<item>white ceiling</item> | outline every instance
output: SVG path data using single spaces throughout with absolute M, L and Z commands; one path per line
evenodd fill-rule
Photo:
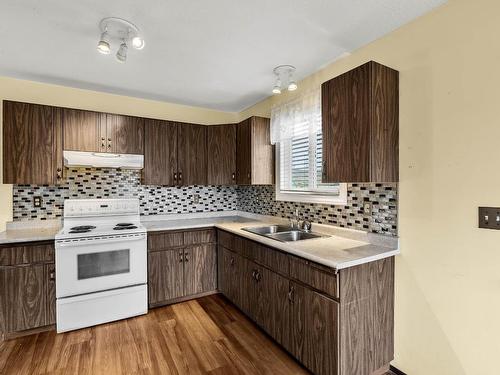
M 279 64 L 291 64 L 296 66 L 298 80 L 309 75 L 340 56 L 378 38 L 445 2 L 445 0 L 199 0 L 182 1 L 162 0 L 1 0 L 0 5 L 0 75 L 9 76 L 76 87 L 229 111 L 240 111 L 269 96 L 273 83 L 272 69 Z M 147 46 L 141 51 L 129 50 L 129 58 L 125 65 L 116 62 L 113 55 L 100 55 L 95 48 L 99 37 L 98 24 L 101 19 L 108 16 L 122 17 L 135 23 L 143 32 Z

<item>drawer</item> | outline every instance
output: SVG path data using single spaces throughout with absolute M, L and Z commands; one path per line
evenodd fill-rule
M 184 232 L 175 232 L 169 231 L 167 232 L 158 232 L 148 233 L 148 251 L 154 251 L 163 250 L 174 247 L 182 247 L 184 244 Z
M 215 230 L 211 229 L 205 229 L 201 230 L 189 231 L 184 232 L 184 245 L 188 245 L 208 243 L 215 243 L 216 239 Z
M 302 282 L 302 283 L 306 284 L 319 291 L 334 297 L 338 297 L 338 285 L 337 276 L 334 270 L 328 267 L 303 259 L 292 256 L 289 255 L 290 277 Z
M 252 257 L 256 262 L 269 268 L 274 271 L 282 274 L 288 277 L 289 273 L 289 258 L 290 256 L 282 252 L 259 244 L 256 244 L 253 246 Z
M 53 262 L 55 254 L 53 241 L 48 243 L 42 243 L 26 244 L 19 246 L 10 246 L 0 247 L 0 265 L 5 266 L 30 264 L 35 263 Z
M 234 248 L 234 237 L 233 235 L 229 233 L 224 231 L 218 230 L 217 233 L 218 244 L 226 248 L 226 249 L 233 250 Z

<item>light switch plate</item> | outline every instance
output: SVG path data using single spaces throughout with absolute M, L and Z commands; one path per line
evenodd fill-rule
M 479 207 L 478 212 L 478 216 L 479 228 L 491 229 L 495 229 L 500 230 L 500 207 Z

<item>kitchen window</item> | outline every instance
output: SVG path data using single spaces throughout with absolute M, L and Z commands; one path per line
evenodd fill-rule
M 321 120 L 321 106 L 320 89 L 303 94 L 300 98 L 273 108 L 271 116 L 271 140 L 276 146 L 276 200 L 311 203 L 346 204 L 347 189 L 345 184 L 322 182 L 322 143 Z

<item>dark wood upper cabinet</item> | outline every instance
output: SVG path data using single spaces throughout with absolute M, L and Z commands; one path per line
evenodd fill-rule
M 138 117 L 110 114 L 81 110 L 64 108 L 62 111 L 62 119 L 64 130 L 64 150 L 94 152 L 124 153 L 129 154 L 144 154 L 144 119 Z
M 270 123 L 269 119 L 255 116 L 249 118 L 238 124 L 237 129 L 237 183 L 243 185 L 266 185 L 273 184 L 274 180 L 274 148 L 270 142 Z
M 323 142 L 323 182 L 393 182 L 398 181 L 398 166 L 399 130 L 398 118 L 399 96 L 398 90 L 399 84 L 397 71 L 372 61 L 371 61 L 322 84 L 322 120 Z
M 219 125 L 207 126 L 207 154 L 208 160 L 207 175 L 207 183 L 210 185 L 229 185 L 236 184 L 236 124 L 228 124 L 226 125 Z
M 64 150 L 95 152 L 108 152 L 108 143 L 106 137 L 105 114 L 89 111 L 63 108 L 62 111 L 62 116 L 64 135 L 63 144 Z
M 131 154 L 144 154 L 144 119 L 139 117 L 126 116 L 122 115 L 108 114 L 106 116 L 106 135 L 108 144 L 110 146 L 110 151 L 114 153 Z
M 147 185 L 155 185 L 172 186 L 177 183 L 177 123 L 168 121 L 146 119 L 144 128 L 145 137 L 143 183 Z
M 178 123 L 178 141 L 177 164 L 177 181 L 178 185 L 207 185 L 207 126 L 201 125 Z
M 62 174 L 61 124 L 58 109 L 48 106 L 8 101 L 3 101 L 3 183 L 10 184 L 56 184 L 60 181 Z

